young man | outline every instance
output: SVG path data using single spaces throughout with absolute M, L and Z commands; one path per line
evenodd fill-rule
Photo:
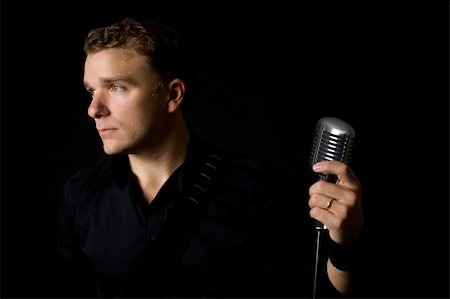
M 72 176 L 65 185 L 61 199 L 58 224 L 58 281 L 62 296 L 96 297 L 239 297 L 300 296 L 309 297 L 317 291 L 317 296 L 338 296 L 350 294 L 357 287 L 365 266 L 358 246 L 363 224 L 360 184 L 349 167 L 339 162 L 323 162 L 315 165 L 314 171 L 337 174 L 339 180 L 335 185 L 321 180 L 310 187 L 309 209 L 293 197 L 267 169 L 252 160 L 226 152 L 205 143 L 187 127 L 183 113 L 188 107 L 194 72 L 188 48 L 181 37 L 172 28 L 153 22 L 140 23 L 128 18 L 108 27 L 91 30 L 85 42 L 84 84 L 92 97 L 88 113 L 94 120 L 107 157 L 94 166 Z M 319 267 L 319 275 L 314 282 L 313 231 L 308 214 L 328 226 L 331 245 L 329 253 Z

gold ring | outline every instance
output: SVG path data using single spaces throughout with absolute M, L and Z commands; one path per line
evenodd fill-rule
M 334 199 L 330 199 L 330 200 L 325 208 L 325 210 L 329 210 L 331 206 L 333 201 L 334 201 Z

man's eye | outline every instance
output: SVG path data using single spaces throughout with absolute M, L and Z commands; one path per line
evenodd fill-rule
M 119 92 L 124 90 L 124 88 L 122 86 L 118 85 L 112 85 L 111 87 L 111 91 L 114 92 Z

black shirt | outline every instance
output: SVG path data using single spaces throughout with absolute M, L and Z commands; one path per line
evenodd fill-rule
M 227 153 L 224 167 L 207 210 L 170 278 L 168 292 L 164 297 L 287 297 L 300 296 L 311 297 L 312 290 L 314 242 L 312 228 L 305 203 L 292 197 L 274 175 L 264 167 L 248 158 Z M 77 173 L 66 182 L 60 204 L 58 226 L 58 284 L 63 296 L 92 297 L 149 297 L 162 295 L 155 292 L 155 268 L 149 258 L 161 227 L 190 177 L 194 175 L 202 158 L 214 148 L 191 136 L 186 160 L 170 177 L 150 204 L 146 203 L 131 171 L 127 156 L 111 156 L 104 159 L 92 168 Z M 320 276 L 318 296 L 333 296 L 338 295 L 324 274 Z

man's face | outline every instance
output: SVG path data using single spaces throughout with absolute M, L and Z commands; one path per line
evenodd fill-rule
M 124 52 L 116 47 L 89 54 L 86 59 L 84 73 L 84 83 L 87 89 L 92 95 L 92 100 L 88 110 L 89 116 L 95 119 L 96 127 L 103 142 L 104 151 L 110 155 L 119 153 L 132 154 L 138 154 L 150 150 L 163 138 L 166 129 L 169 116 L 167 109 L 168 93 L 166 88 L 158 89 L 158 80 L 145 57 L 133 51 Z

